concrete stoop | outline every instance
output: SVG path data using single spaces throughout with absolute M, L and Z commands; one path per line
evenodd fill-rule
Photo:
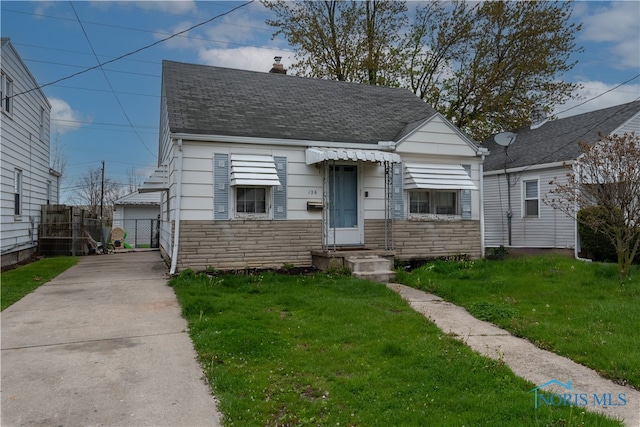
M 345 258 L 345 263 L 354 276 L 363 279 L 365 279 L 377 282 L 386 283 L 395 279 L 395 273 L 392 269 L 393 265 L 393 261 L 377 256 L 358 256 Z

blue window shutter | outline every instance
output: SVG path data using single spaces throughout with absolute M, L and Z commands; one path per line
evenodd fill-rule
M 287 157 L 274 156 L 274 162 L 276 166 L 276 171 L 281 185 L 273 187 L 274 199 L 273 218 L 275 219 L 282 220 L 287 218 Z
M 472 215 L 471 202 L 471 190 L 465 189 L 467 190 L 461 190 L 461 215 L 462 219 L 471 219 Z M 471 177 L 471 165 L 462 165 L 466 172 Z
M 229 155 L 216 153 L 214 156 L 214 163 L 213 167 L 214 171 L 214 219 L 219 220 L 224 220 L 229 219 L 229 196 L 230 192 L 229 165 Z
M 392 185 L 391 192 L 392 190 L 391 205 L 391 219 L 404 219 L 404 210 L 403 187 L 403 170 L 402 163 L 392 163 Z

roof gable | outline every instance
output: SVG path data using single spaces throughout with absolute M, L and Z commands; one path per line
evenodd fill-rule
M 376 144 L 380 140 L 393 141 L 408 124 L 431 117 L 436 111 L 408 90 L 385 87 L 240 70 L 167 61 L 163 61 L 163 89 L 166 97 L 167 113 L 170 131 L 176 133 L 339 142 Z
M 114 201 L 114 205 L 160 205 L 160 192 L 152 192 L 140 193 L 136 191 Z
M 396 150 L 399 152 L 410 153 L 430 153 L 446 155 L 476 155 L 479 147 L 461 131 L 447 120 L 440 113 L 436 113 L 429 118 L 418 123 L 412 123 L 407 126 L 399 140 Z
M 618 131 L 627 123 L 640 115 L 640 101 L 633 102 L 547 122 L 534 130 L 527 127 L 514 131 L 517 136 L 516 140 L 508 149 L 508 157 L 507 168 L 513 168 L 562 162 L 576 159 L 581 153 L 578 142 L 593 144 L 599 140 L 599 133 L 609 135 Z M 489 149 L 491 154 L 485 161 L 484 171 L 496 170 L 505 168 L 504 148 L 496 144 L 492 136 L 483 142 L 483 146 Z
M 24 87 L 30 91 L 35 89 L 44 101 L 50 110 L 51 105 L 48 99 L 40 87 L 34 76 L 32 74 L 11 42 L 11 39 L 7 37 L 0 37 L 0 46 L 2 50 L 9 50 L 16 60 L 22 70 L 27 77 L 31 81 Z M 28 82 L 22 82 L 26 84 Z M 14 97 L 16 94 L 14 91 Z

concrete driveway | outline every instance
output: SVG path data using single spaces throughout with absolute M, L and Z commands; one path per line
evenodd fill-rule
M 78 264 L 1 313 L 2 411 L 1 426 L 220 426 L 220 418 L 214 399 L 205 383 L 173 290 L 167 286 L 167 270 L 157 251 L 83 257 Z

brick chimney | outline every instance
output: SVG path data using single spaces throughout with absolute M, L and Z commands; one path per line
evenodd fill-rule
M 282 56 L 275 56 L 274 59 L 274 63 L 271 70 L 270 69 L 269 73 L 283 74 L 287 74 L 287 71 L 281 63 Z

